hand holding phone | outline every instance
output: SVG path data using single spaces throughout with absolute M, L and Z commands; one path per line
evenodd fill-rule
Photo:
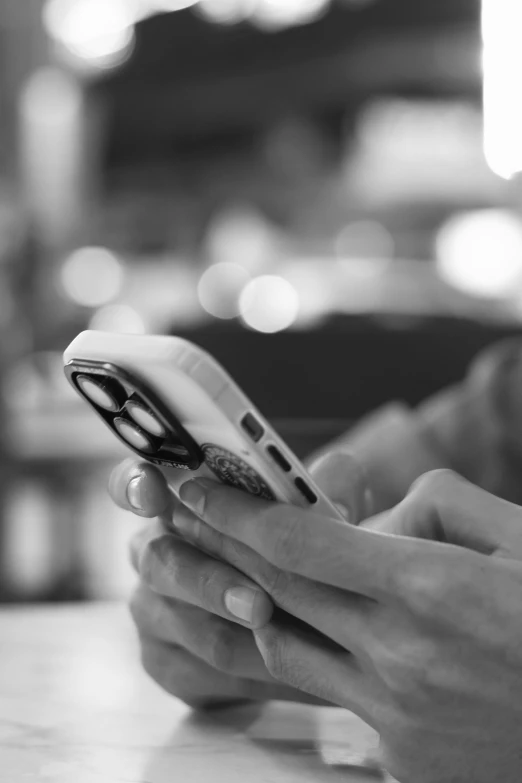
M 345 520 L 343 514 L 313 481 L 302 464 L 220 365 L 198 346 L 176 337 L 156 336 L 136 336 L 89 331 L 79 335 L 66 350 L 64 357 L 66 375 L 75 389 L 111 430 L 116 437 L 138 456 L 160 467 L 172 492 L 177 495 L 179 487 L 187 478 L 186 471 L 202 477 L 213 478 L 262 498 L 313 508 L 318 513 Z

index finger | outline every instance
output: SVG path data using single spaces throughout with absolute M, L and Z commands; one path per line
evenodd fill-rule
M 213 528 L 249 546 L 278 568 L 330 585 L 378 599 L 398 595 L 400 591 L 400 575 L 408 562 L 427 554 L 427 548 L 444 546 L 439 544 L 400 536 L 391 536 L 368 529 L 363 529 L 289 505 L 272 503 L 249 496 L 245 492 L 223 487 L 211 480 L 190 480 L 181 487 L 180 498 L 197 515 Z

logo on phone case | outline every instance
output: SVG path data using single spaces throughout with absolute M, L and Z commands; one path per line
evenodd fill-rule
M 212 444 L 203 444 L 202 449 L 205 463 L 217 476 L 224 484 L 241 489 L 252 495 L 269 500 L 276 500 L 274 493 L 259 474 L 245 461 L 233 453 L 219 446 Z

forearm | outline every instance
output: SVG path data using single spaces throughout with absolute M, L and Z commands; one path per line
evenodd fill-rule
M 374 493 L 377 511 L 390 507 L 402 499 L 415 479 L 427 471 L 446 467 L 455 470 L 476 484 L 500 496 L 516 502 L 522 502 L 522 375 L 522 341 L 513 341 L 496 346 L 480 355 L 461 384 L 441 392 L 413 410 L 402 404 L 391 404 L 366 417 L 336 443 L 351 451 L 366 468 Z
M 440 455 L 455 470 L 477 485 L 499 496 L 517 503 L 522 502 L 522 340 L 511 340 L 497 345 L 481 354 L 473 363 L 464 382 L 459 386 L 441 393 L 419 407 L 417 414 L 421 422 L 423 437 L 430 448 Z

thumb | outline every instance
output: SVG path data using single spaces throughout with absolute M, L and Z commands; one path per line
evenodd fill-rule
M 149 518 L 167 514 L 172 504 L 173 500 L 164 477 L 159 469 L 148 463 L 127 459 L 113 470 L 109 480 L 109 492 L 113 500 L 120 508 L 131 511 L 138 516 Z
M 341 449 L 337 449 L 326 453 L 309 466 L 309 473 L 319 487 L 332 501 L 338 505 L 351 524 L 357 524 L 371 514 L 372 504 L 371 492 L 365 470 L 357 460 L 348 451 Z
M 398 506 L 367 521 L 363 526 L 383 533 L 436 540 L 464 547 L 486 554 L 522 559 L 522 508 L 514 504 L 499 498 L 472 484 L 457 474 L 447 470 L 438 470 L 426 474 L 415 482 L 407 496 Z

